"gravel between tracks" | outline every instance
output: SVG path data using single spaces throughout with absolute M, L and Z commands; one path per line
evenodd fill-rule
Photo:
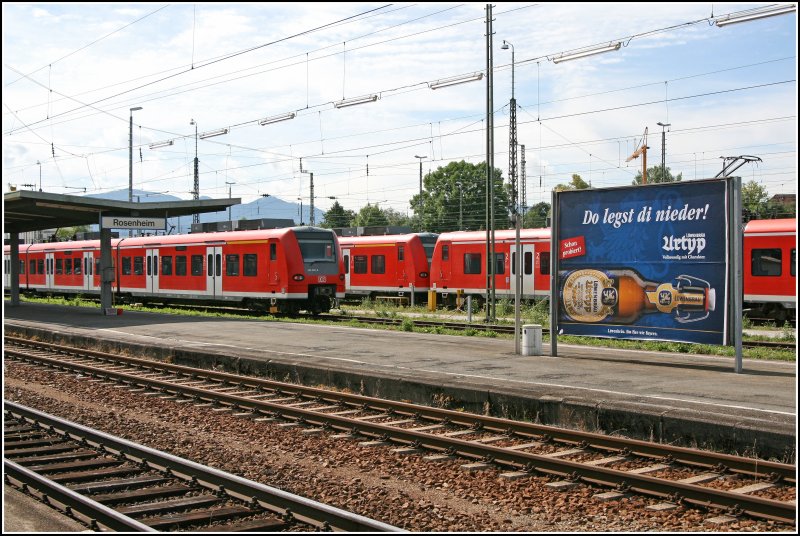
M 452 531 L 471 532 L 523 531 L 528 532 L 615 532 L 666 531 L 792 532 L 787 525 L 744 519 L 720 525 L 705 522 L 721 513 L 682 507 L 666 512 L 647 511 L 644 507 L 659 501 L 636 496 L 602 503 L 591 497 L 600 490 L 583 485 L 566 492 L 554 492 L 543 486 L 553 478 L 537 476 L 514 481 L 499 480 L 497 469 L 469 473 L 459 467 L 466 461 L 424 462 L 421 455 L 400 455 L 391 452 L 391 447 L 359 447 L 357 441 L 333 439 L 328 435 L 306 437 L 296 429 L 282 429 L 272 423 L 259 423 L 135 393 L 86 381 L 76 381 L 75 374 L 58 374 L 5 361 L 4 390 L 5 398 L 127 439 L 294 493 L 416 532 Z

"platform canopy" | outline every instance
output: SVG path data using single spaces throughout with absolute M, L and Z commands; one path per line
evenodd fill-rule
M 99 224 L 101 216 L 112 216 L 170 218 L 201 213 L 225 211 L 228 207 L 242 203 L 240 198 L 194 200 L 188 201 L 153 202 L 144 203 L 109 200 L 88 197 L 22 190 L 3 194 L 3 233 L 18 233 L 83 225 Z

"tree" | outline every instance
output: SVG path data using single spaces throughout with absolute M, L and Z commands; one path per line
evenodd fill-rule
M 421 196 L 418 194 L 412 197 L 410 204 L 416 214 L 411 221 L 413 229 L 439 233 L 457 230 L 475 230 L 486 229 L 486 163 L 470 164 L 463 161 L 452 162 L 429 173 L 424 177 L 424 189 Z M 495 167 L 492 177 L 494 188 L 494 215 L 493 224 L 495 229 L 506 229 L 510 227 L 508 207 L 510 196 L 510 187 L 504 184 L 501 170 Z
M 388 219 L 384 213 L 377 204 L 374 205 L 368 204 L 363 207 L 355 217 L 352 223 L 353 226 L 363 227 L 370 226 L 384 226 L 388 225 Z
M 350 227 L 356 216 L 354 211 L 350 210 L 345 210 L 336 200 L 331 207 L 324 215 L 324 220 L 321 224 L 322 227 L 327 228 Z
M 382 210 L 387 220 L 389 226 L 397 226 L 410 227 L 412 222 L 410 217 L 406 215 L 395 209 L 389 207 Z
M 528 210 L 525 214 L 523 225 L 524 228 L 542 228 L 548 226 L 548 219 L 551 213 L 551 207 L 550 203 L 544 202 L 539 202 Z
M 647 169 L 647 184 L 655 183 L 678 182 L 682 180 L 682 172 L 675 176 L 672 175 L 668 166 L 663 173 L 661 165 L 657 165 Z M 633 185 L 642 185 L 642 174 L 639 170 L 633 180 Z
M 80 226 L 61 228 L 57 229 L 55 235 L 58 241 L 67 241 L 76 239 L 77 233 L 83 233 L 89 231 L 89 225 L 82 225 Z
M 581 178 L 579 174 L 573 174 L 570 183 L 566 184 L 559 184 L 553 188 L 557 191 L 568 190 L 588 189 L 591 186 Z
M 768 210 L 768 206 L 769 194 L 765 187 L 764 187 L 754 180 L 750 180 L 746 184 L 742 185 L 741 192 L 743 217 L 745 221 L 761 218 Z

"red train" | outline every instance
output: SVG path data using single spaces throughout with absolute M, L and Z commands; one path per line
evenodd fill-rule
M 744 299 L 745 309 L 751 308 L 756 314 L 782 321 L 795 318 L 796 312 L 797 291 L 796 270 L 797 219 L 775 219 L 773 220 L 755 220 L 748 222 L 744 230 L 743 262 L 744 278 Z
M 346 293 L 348 297 L 403 296 L 414 294 L 415 298 L 424 299 L 430 287 L 429 266 L 438 235 L 430 233 L 411 233 L 402 235 L 339 237 L 344 263 Z
M 296 227 L 280 229 L 112 239 L 112 260 L 115 274 L 114 293 L 117 300 L 158 300 L 213 303 L 236 303 L 260 310 L 295 313 L 303 309 L 314 313 L 328 312 L 338 298 L 344 297 L 344 275 L 337 237 L 332 231 L 313 227 Z M 20 245 L 20 290 L 51 293 L 100 294 L 99 266 L 100 245 L 98 240 Z M 10 246 L 4 246 L 5 288 L 10 287 Z

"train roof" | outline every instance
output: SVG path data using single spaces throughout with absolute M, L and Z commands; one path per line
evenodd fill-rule
M 788 219 L 752 220 L 747 223 L 745 227 L 744 233 L 747 234 L 784 233 L 796 233 L 797 227 L 797 222 L 796 218 L 790 218 Z
M 459 231 L 455 232 L 442 233 L 439 237 L 439 241 L 464 242 L 469 242 L 486 241 L 487 231 Z M 550 240 L 550 228 L 535 228 L 533 229 L 520 229 L 520 239 L 531 239 Z M 515 240 L 516 236 L 516 231 L 512 229 L 495 230 L 495 241 Z
M 343 245 L 373 244 L 400 243 L 408 243 L 415 239 L 425 236 L 436 236 L 435 234 L 429 233 L 405 233 L 407 234 L 387 235 L 351 236 L 342 236 L 338 237 L 339 243 Z
M 256 240 L 266 240 L 272 238 L 282 238 L 292 232 L 305 232 L 314 231 L 330 233 L 335 236 L 332 230 L 308 226 L 300 226 L 286 228 L 219 232 L 150 236 L 111 239 L 111 246 L 116 247 L 120 245 L 130 247 L 155 245 L 212 244 L 229 243 Z M 85 240 L 83 241 L 75 241 L 31 244 L 28 248 L 25 244 L 20 244 L 20 252 L 34 251 L 97 249 L 100 240 Z M 9 250 L 9 246 L 3 248 Z

